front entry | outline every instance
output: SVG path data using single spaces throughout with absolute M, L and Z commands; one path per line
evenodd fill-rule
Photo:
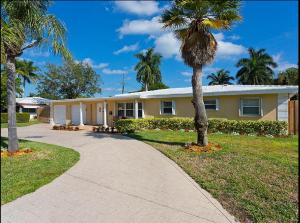
M 103 125 L 104 124 L 103 121 L 103 103 L 97 103 L 97 124 Z
M 81 124 L 80 123 L 80 105 L 72 105 L 72 124 L 77 125 Z M 86 106 L 84 103 L 82 106 L 83 123 L 84 124 L 86 124 Z

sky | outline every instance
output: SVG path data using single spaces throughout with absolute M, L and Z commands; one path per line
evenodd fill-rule
M 174 36 L 170 30 L 163 30 L 158 18 L 166 7 L 170 6 L 170 2 L 164 1 L 55 1 L 48 11 L 50 14 L 54 14 L 67 28 L 67 45 L 75 60 L 90 64 L 101 78 L 102 93 L 94 96 L 109 96 L 121 93 L 121 85 L 123 74 L 125 78 L 125 92 L 138 90 L 141 86 L 136 80 L 136 74 L 134 67 L 138 61 L 134 55 L 152 47 L 163 56 L 161 64 L 162 81 L 170 87 L 191 87 L 192 69 L 184 64 L 180 56 L 180 43 Z M 234 66 L 240 58 L 247 57 L 247 49 L 251 47 L 258 49 L 264 48 L 271 55 L 278 64 L 275 73 L 290 67 L 298 67 L 298 1 L 243 1 L 241 6 L 240 13 L 243 18 L 241 22 L 235 24 L 231 30 L 213 31 L 218 43 L 216 57 L 213 63 L 204 67 L 203 74 L 203 84 L 208 85 L 207 75 L 222 69 L 228 70 L 233 77 L 238 69 Z M 60 57 L 52 55 L 47 49 L 29 49 L 23 53 L 22 58 L 31 60 L 44 71 L 46 63 L 51 63 L 61 65 L 63 61 Z M 26 85 L 25 96 L 35 92 L 35 84 Z

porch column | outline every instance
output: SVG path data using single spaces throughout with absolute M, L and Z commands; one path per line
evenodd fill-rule
M 50 120 L 50 125 L 53 126 L 55 125 L 54 120 L 54 107 L 52 102 L 50 102 L 50 118 L 49 122 Z
M 82 108 L 83 110 L 82 106 L 82 102 L 80 102 L 80 126 L 84 126 L 83 121 L 83 113 Z
M 107 127 L 107 103 L 105 100 L 103 103 L 103 126 L 106 127 Z
M 133 111 L 135 111 L 134 115 L 135 119 L 138 119 L 138 102 L 139 101 L 135 100 L 135 104 L 134 108 L 135 110 Z
M 19 109 L 19 113 L 22 113 L 22 107 L 20 105 Z

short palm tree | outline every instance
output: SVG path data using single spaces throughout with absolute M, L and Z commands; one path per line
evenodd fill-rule
M 147 91 L 149 86 L 154 84 L 157 83 L 161 82 L 161 78 L 160 65 L 162 56 L 158 53 L 154 53 L 154 49 L 150 48 L 144 53 L 142 52 L 135 55 L 139 60 L 139 61 L 135 67 L 135 71 L 137 71 L 137 75 L 136 78 L 138 82 L 142 83 L 142 87 Z
M 34 66 L 32 61 L 20 60 L 16 60 L 16 71 L 18 75 L 22 80 L 23 88 L 23 96 L 24 98 L 26 82 L 27 83 L 29 84 L 33 81 L 36 81 L 38 78 L 38 74 L 35 72 L 38 71 L 38 67 Z
M 237 80 L 238 78 L 238 83 L 243 84 L 254 85 L 258 85 L 271 84 L 273 81 L 274 73 L 272 68 L 276 68 L 277 66 L 273 59 L 270 55 L 266 53 L 265 49 L 260 49 L 256 51 L 255 49 L 251 48 L 248 49 L 249 54 L 249 58 L 244 58 L 240 59 L 236 65 L 236 67 L 240 68 L 236 75 Z
M 161 16 L 161 21 L 164 25 L 164 28 L 170 28 L 174 30 L 176 36 L 181 42 L 181 55 L 185 63 L 189 66 L 193 68 L 192 84 L 193 90 L 193 97 L 192 102 L 195 109 L 195 127 L 197 131 L 197 144 L 203 146 L 208 145 L 207 132 L 208 123 L 203 99 L 202 86 L 202 70 L 203 66 L 212 62 L 215 56 L 217 48 L 217 42 L 212 33 L 212 30 L 229 29 L 233 23 L 241 19 L 239 13 L 240 1 L 236 0 L 223 0 L 211 1 L 189 0 L 175 0 L 170 9 L 166 9 Z
M 229 71 L 222 69 L 214 73 L 210 73 L 212 74 L 208 75 L 207 79 L 211 81 L 207 84 L 210 85 L 226 85 L 224 84 L 230 85 L 232 84 L 231 80 L 234 80 L 234 77 L 230 76 L 230 75 Z
M 46 46 L 52 50 L 54 54 L 59 54 L 63 55 L 65 59 L 70 59 L 71 55 L 65 46 L 65 27 L 52 15 L 47 14 L 47 9 L 50 4 L 49 0 L 34 0 L 36 1 L 24 0 L 13 1 L 9 0 L 1 0 L 1 61 L 5 66 L 8 75 L 7 84 L 8 112 L 8 149 L 10 152 L 14 152 L 18 150 L 18 142 L 16 126 L 16 91 L 15 87 L 16 71 L 16 58 L 22 55 L 25 50 L 34 47 Z

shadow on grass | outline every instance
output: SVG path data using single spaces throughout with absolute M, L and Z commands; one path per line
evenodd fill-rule
M 7 149 L 8 147 L 8 138 L 6 137 L 1 137 L 1 142 L 0 140 L 1 144 L 1 148 L 3 148 Z M 18 139 L 19 143 L 28 142 L 27 140 L 22 139 Z
M 142 141 L 157 143 L 165 144 L 169 145 L 173 146 L 171 145 L 183 146 L 186 144 L 182 142 L 175 142 L 165 141 L 150 139 L 145 138 L 139 135 L 137 135 L 133 133 L 130 134 L 126 136 Z

